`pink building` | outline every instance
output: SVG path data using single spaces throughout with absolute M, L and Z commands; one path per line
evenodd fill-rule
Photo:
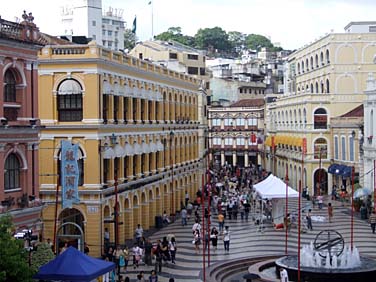
M 12 217 L 17 230 L 28 228 L 33 230 L 36 235 L 42 228 L 40 217 L 42 207 L 39 200 L 38 184 L 38 142 L 39 125 L 38 114 L 38 84 L 37 55 L 45 40 L 34 23 L 32 15 L 26 13 L 22 16 L 24 21 L 20 24 L 0 19 L 0 141 L 0 215 L 9 212 Z

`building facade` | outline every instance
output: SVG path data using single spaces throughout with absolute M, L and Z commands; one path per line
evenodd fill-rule
M 374 73 L 376 69 L 373 63 L 376 47 L 374 43 L 376 39 L 376 33 L 339 33 L 337 34 L 329 34 L 314 42 L 298 50 L 289 56 L 285 76 L 285 94 L 266 106 L 270 114 L 267 126 L 269 138 L 267 144 L 267 168 L 280 177 L 288 176 L 291 186 L 297 188 L 301 184 L 308 187 L 310 195 L 330 194 L 333 181 L 332 175 L 327 173 L 334 157 L 332 141 L 331 118 L 343 115 L 363 103 L 367 77 L 369 72 Z M 351 166 L 359 167 L 357 158 L 350 160 L 348 154 L 345 161 Z M 345 137 L 347 149 L 351 139 Z M 306 148 L 304 156 L 302 154 Z
M 11 216 L 17 232 L 27 228 L 38 234 L 42 227 L 42 223 L 40 219 L 42 206 L 39 197 L 39 180 L 38 159 L 39 133 L 40 129 L 38 119 L 38 67 L 37 58 L 38 50 L 42 48 L 39 30 L 33 22 L 33 16 L 24 14 L 23 20 L 20 24 L 0 19 L 0 128 L 0 216 L 8 212 Z
M 93 42 L 87 45 L 56 46 L 43 48 L 39 57 L 40 119 L 44 127 L 41 133 L 40 148 L 40 193 L 42 201 L 46 204 L 43 214 L 45 237 L 53 238 L 55 232 L 58 246 L 64 241 L 69 241 L 73 244 L 80 244 L 83 240 L 91 246 L 90 253 L 95 256 L 101 255 L 104 245 L 104 230 L 109 229 L 110 241 L 123 244 L 125 240 L 133 238 L 135 228 L 140 223 L 145 231 L 155 225 L 155 217 L 166 212 L 173 215 L 180 210 L 186 192 L 193 198 L 202 183 L 203 148 L 199 148 L 200 137 L 199 132 L 199 79 L 173 71 L 155 64 L 100 47 Z M 73 204 L 72 208 L 62 208 L 59 176 L 61 168 L 61 140 L 68 140 L 73 144 L 79 144 L 77 165 L 79 169 L 78 189 L 79 203 Z M 79 238 L 71 236 L 78 233 Z M 57 227 L 53 226 L 57 218 Z M 114 207 L 118 205 L 118 213 Z
M 124 38 L 125 26 L 126 24 L 122 17 L 123 13 L 123 10 L 109 7 L 107 11 L 103 11 L 102 6 L 102 0 L 77 0 L 71 1 L 67 0 L 62 8 L 61 6 L 61 18 L 62 26 L 61 35 L 64 35 L 68 37 L 73 36 L 84 36 L 96 41 L 99 44 L 113 50 L 124 50 Z
M 363 187 L 370 188 L 372 191 L 375 187 L 375 183 L 376 149 L 376 131 L 375 113 L 376 99 L 376 82 L 374 73 L 370 73 L 367 80 L 367 87 L 365 92 L 366 96 L 364 103 L 364 136 L 363 149 L 364 153 L 363 158 L 364 173 L 364 177 L 360 180 Z
M 263 128 L 264 106 L 265 104 L 263 99 L 245 99 L 226 106 L 213 104 L 209 109 L 208 115 L 209 127 L 209 140 L 210 158 L 214 165 L 220 165 L 229 164 L 233 166 L 244 167 L 260 164 L 259 155 L 260 150 L 263 144 L 263 139 L 264 132 Z
M 339 188 L 347 187 L 347 191 L 351 192 L 352 179 L 353 181 L 362 185 L 367 174 L 363 169 L 363 150 L 364 140 L 363 136 L 364 112 L 363 103 L 350 111 L 338 117 L 332 118 L 330 122 L 332 134 L 331 146 L 330 150 L 333 154 L 331 159 L 331 163 L 328 168 L 328 173 L 332 174 L 332 181 L 329 185 Z

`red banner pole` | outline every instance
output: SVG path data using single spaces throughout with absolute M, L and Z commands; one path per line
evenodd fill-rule
M 205 176 L 206 175 L 202 174 L 202 184 L 203 182 L 202 191 L 201 205 L 202 207 L 202 231 L 200 231 L 201 241 L 203 242 L 202 246 L 203 246 L 202 250 L 203 262 L 203 281 L 205 282 L 206 280 L 206 272 L 205 257 L 206 247 L 205 249 L 206 240 L 205 236 L 206 238 L 205 217 Z
M 304 182 L 304 157 L 306 149 L 306 142 L 305 138 L 303 138 L 302 154 L 302 164 L 301 179 L 299 185 L 299 191 L 298 210 L 298 276 L 297 278 L 298 282 L 302 281 L 301 280 L 301 272 L 300 274 L 301 268 L 300 262 L 301 242 L 301 205 L 302 189 Z
M 376 213 L 376 173 L 375 175 L 376 171 L 376 160 L 374 160 L 374 166 L 373 171 L 374 169 L 373 173 L 374 177 L 374 210 Z
M 351 235 L 350 243 L 351 247 L 351 250 L 353 250 L 353 234 L 354 216 L 354 197 L 353 199 L 354 191 L 354 181 L 355 171 L 355 167 L 352 167 L 352 185 L 351 202 Z
M 285 233 L 285 253 L 287 256 L 288 248 L 288 231 L 289 227 L 288 216 L 288 166 L 286 163 L 286 174 L 285 178 L 286 184 L 286 197 L 285 202 L 286 200 L 285 213 L 286 220 Z M 290 220 L 291 222 L 291 217 Z

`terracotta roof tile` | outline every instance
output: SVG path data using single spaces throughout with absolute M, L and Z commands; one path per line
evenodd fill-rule
M 242 99 L 244 100 L 240 100 L 230 105 L 230 107 L 259 107 L 264 106 L 265 102 L 264 99 Z
M 362 103 L 361 105 L 342 115 L 339 117 L 363 117 L 364 115 L 364 108 Z

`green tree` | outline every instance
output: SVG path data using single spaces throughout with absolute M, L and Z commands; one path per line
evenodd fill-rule
M 28 264 L 28 253 L 24 247 L 24 241 L 16 239 L 11 235 L 12 226 L 11 215 L 5 215 L 0 217 L 0 282 L 17 282 L 32 281 L 32 272 Z
M 124 33 L 124 50 L 126 49 L 130 50 L 134 48 L 135 44 L 136 40 L 137 42 L 137 38 L 136 36 L 132 31 L 131 29 L 126 29 Z
M 228 33 L 229 41 L 233 50 L 232 51 L 237 54 L 239 54 L 240 51 L 245 48 L 246 44 L 246 35 L 240 32 L 236 31 L 231 31 L 229 32 Z
M 269 48 L 273 48 L 274 47 L 270 40 L 264 36 L 263 35 L 255 34 L 250 34 L 246 36 L 246 44 L 247 48 L 258 51 L 263 47 Z
M 206 49 L 210 51 L 215 53 L 219 52 L 227 52 L 231 51 L 231 45 L 230 43 L 228 34 L 222 28 L 218 27 L 213 27 L 215 28 L 211 28 L 199 29 L 197 32 L 195 36 L 195 40 L 198 48 L 202 49 Z
M 53 259 L 55 257 L 50 245 L 46 243 L 41 243 L 39 244 L 38 244 L 36 249 L 32 254 L 31 265 L 33 272 L 37 272 L 41 266 L 47 263 Z
M 195 41 L 194 37 L 183 35 L 182 32 L 181 27 L 171 27 L 167 29 L 169 30 L 155 36 L 155 39 L 165 41 L 175 41 L 188 46 L 194 47 L 195 43 Z

